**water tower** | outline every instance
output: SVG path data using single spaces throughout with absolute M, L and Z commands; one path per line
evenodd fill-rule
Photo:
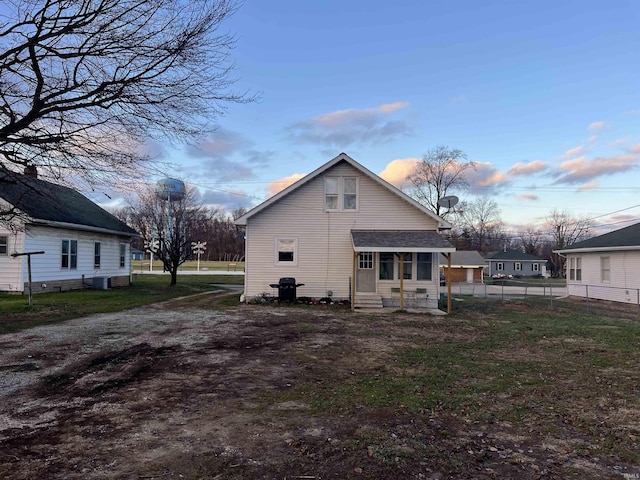
M 184 182 L 178 179 L 170 178 L 165 178 L 158 181 L 156 185 L 156 196 L 161 200 L 168 202 L 168 222 L 169 236 L 171 239 L 173 232 L 173 223 L 172 212 L 173 210 L 171 202 L 183 200 L 186 194 L 186 188 Z

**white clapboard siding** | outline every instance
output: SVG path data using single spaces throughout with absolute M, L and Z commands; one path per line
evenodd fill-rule
M 7 237 L 7 255 L 0 255 L 0 291 L 9 292 L 22 292 L 24 282 L 22 276 L 22 261 L 23 257 L 12 257 L 11 254 L 24 251 L 24 242 L 25 236 L 23 231 L 17 231 L 13 232 L 7 229 L 0 229 L 0 235 Z
M 305 284 L 297 290 L 298 296 L 323 297 L 330 290 L 336 298 L 349 298 L 349 280 L 352 275 L 353 251 L 350 230 L 366 229 L 391 230 L 437 230 L 437 221 L 346 163 L 339 163 L 332 168 L 279 200 L 249 219 L 246 230 L 245 294 L 249 298 L 265 293 L 278 293 L 268 285 L 278 283 L 279 277 L 295 277 L 297 282 Z M 324 176 L 358 176 L 358 210 L 351 212 L 342 211 L 328 212 L 324 211 Z M 276 264 L 276 242 L 277 238 L 297 240 L 297 261 L 292 265 Z M 436 264 L 434 266 L 434 286 L 438 276 Z
M 602 252 L 571 254 L 567 254 L 567 286 L 569 295 L 580 296 L 620 302 L 638 304 L 640 293 L 640 251 L 613 251 L 611 252 Z M 569 274 L 570 258 L 580 257 L 582 261 L 582 281 L 569 280 Z M 610 281 L 603 281 L 601 269 L 601 257 L 609 257 L 610 263 Z

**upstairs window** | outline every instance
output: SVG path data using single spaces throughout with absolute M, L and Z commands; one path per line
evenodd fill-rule
M 329 176 L 324 178 L 324 205 L 326 211 L 346 211 L 357 210 L 358 204 L 357 198 L 358 196 L 358 181 L 357 177 L 336 177 Z

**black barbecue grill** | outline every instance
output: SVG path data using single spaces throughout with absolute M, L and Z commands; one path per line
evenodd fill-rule
M 305 285 L 301 283 L 296 283 L 295 278 L 291 277 L 284 277 L 279 279 L 279 283 L 275 284 L 270 284 L 270 287 L 278 289 L 278 301 L 292 301 L 296 300 L 297 296 L 297 287 Z

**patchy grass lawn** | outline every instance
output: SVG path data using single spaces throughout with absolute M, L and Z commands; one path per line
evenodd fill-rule
M 28 306 L 28 296 L 9 294 L 0 295 L 0 334 L 12 332 L 42 324 L 52 323 L 97 313 L 113 312 L 167 300 L 174 298 L 217 290 L 214 284 L 243 284 L 244 276 L 216 275 L 179 275 L 177 286 L 170 286 L 168 276 L 152 275 L 136 275 L 132 285 L 128 287 L 121 287 L 108 290 L 75 290 L 58 293 L 45 293 L 33 295 L 33 307 Z
M 444 318 L 402 313 L 370 314 L 326 306 L 245 306 L 210 295 L 128 312 L 78 320 L 1 337 L 4 370 L 0 370 L 0 384 L 10 385 L 11 374 L 23 379 L 21 387 L 0 397 L 0 478 L 65 478 L 372 479 L 619 479 L 640 477 L 640 323 L 619 316 L 615 310 L 577 314 L 572 308 L 469 298 L 455 304 L 455 313 Z

